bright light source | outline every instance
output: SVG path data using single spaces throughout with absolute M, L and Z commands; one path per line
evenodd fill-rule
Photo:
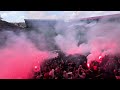
M 101 57 L 103 56 L 99 56 L 99 59 L 103 58 Z
M 37 66 L 35 66 L 35 69 L 37 69 Z
M 87 66 L 90 67 L 90 64 L 88 62 Z

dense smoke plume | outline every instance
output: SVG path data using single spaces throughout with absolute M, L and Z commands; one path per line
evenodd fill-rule
M 56 27 L 56 31 L 58 34 L 59 35 L 55 37 L 56 44 L 60 47 L 60 48 L 66 55 L 73 54 L 86 54 L 87 51 L 88 53 L 88 48 L 85 47 L 87 47 L 85 43 L 87 42 L 86 34 L 87 32 L 88 27 L 85 27 L 86 23 L 82 22 L 61 22 L 57 23 Z
M 101 55 L 101 56 L 110 55 L 115 55 L 120 54 L 120 50 L 119 52 L 120 46 L 120 42 L 119 38 L 120 34 L 120 30 L 118 29 L 120 29 L 119 22 L 107 22 L 109 21 L 103 22 L 106 20 L 102 20 L 102 21 L 91 28 L 87 33 L 88 40 L 88 44 L 90 47 L 90 53 L 92 54 L 88 55 L 88 61 L 95 60 Z
M 118 17 L 114 20 L 109 20 L 114 17 L 109 17 L 111 18 L 107 18 L 99 20 L 99 22 L 93 22 L 95 21 L 88 23 L 89 22 L 73 21 L 69 22 L 59 23 L 56 25 L 56 29 L 58 33 L 58 36 L 55 37 L 56 43 L 65 54 L 66 52 L 66 55 L 73 54 L 78 54 L 87 55 L 88 62 L 90 62 L 94 60 L 99 60 L 99 56 L 111 55 L 115 55 L 120 54 L 120 42 L 119 38 L 120 34 L 119 17 Z
M 42 51 L 43 50 L 38 49 L 28 36 L 27 31 L 26 33 L 24 32 L 20 32 L 19 34 L 15 34 L 15 33 L 11 31 L 7 31 L 3 30 L 5 31 L 0 32 L 2 38 L 1 39 L 2 41 L 0 42 L 5 44 L 3 46 L 1 43 L 0 54 L 0 70 L 1 74 L 0 75 L 0 79 L 25 79 L 32 78 L 33 75 L 34 65 L 38 65 L 37 64 L 39 60 L 39 64 L 41 64 L 44 60 L 55 57 L 57 55 L 53 53 L 50 53 L 52 52 L 46 50 Z M 42 43 L 40 42 L 43 38 L 42 39 L 38 37 L 35 38 L 39 38 L 39 43 Z M 42 48 L 42 45 L 41 46 Z
M 39 27 L 35 29 L 28 30 L 28 32 L 26 28 L 26 32 L 20 32 L 16 34 L 10 30 L 11 31 L 6 31 L 4 30 L 0 32 L 0 70 L 1 74 L 0 75 L 0 79 L 15 79 L 19 78 L 24 79 L 31 78 L 33 74 L 34 65 L 39 61 L 40 65 L 44 60 L 58 56 L 50 51 L 53 50 L 59 49 L 65 53 L 67 55 L 73 55 L 77 54 L 86 55 L 89 63 L 93 60 L 98 60 L 99 56 L 112 55 L 120 54 L 120 42 L 119 38 L 120 34 L 120 30 L 119 21 L 113 21 L 115 22 L 110 21 L 107 19 L 102 19 L 98 22 L 89 22 L 91 23 L 86 22 L 82 22 L 78 20 L 68 21 L 70 22 L 58 21 L 54 28 L 51 24 L 47 23 L 47 25 L 43 25 L 43 27 Z M 56 45 L 58 46 L 56 48 L 55 44 Z M 36 25 L 39 26 L 39 25 L 40 24 Z M 49 27 L 46 26 L 48 25 Z
M 29 35 L 27 35 L 36 46 L 38 48 L 41 50 L 51 50 L 49 51 L 57 49 L 56 45 L 55 44 L 54 38 L 56 35 L 55 28 L 54 28 L 56 21 L 57 20 L 38 20 L 40 19 L 36 20 L 32 19 L 28 20 L 30 19 L 25 19 L 26 24 L 28 28 L 28 31 L 31 31 L 27 33 Z

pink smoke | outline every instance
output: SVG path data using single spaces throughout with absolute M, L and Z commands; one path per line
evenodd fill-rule
M 34 69 L 33 66 L 37 65 L 39 70 L 41 69 L 39 67 L 42 62 L 46 59 L 51 58 L 56 56 L 56 55 L 50 52 L 46 51 L 41 51 L 36 48 L 33 43 L 31 43 L 29 39 L 28 40 L 24 34 L 19 35 L 21 36 L 17 36 L 13 34 L 12 35 L 12 36 L 7 43 L 7 46 L 5 48 L 1 49 L 0 50 L 0 74 L 1 72 L 0 77 L 0 79 L 27 79 L 32 78 Z

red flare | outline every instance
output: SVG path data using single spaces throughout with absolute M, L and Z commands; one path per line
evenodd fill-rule
M 40 70 L 40 65 L 38 60 L 37 63 L 36 61 L 33 65 L 33 68 L 34 72 L 39 72 Z
M 35 66 L 35 70 L 36 69 L 39 67 Z
M 103 56 L 99 56 L 99 59 L 103 58 L 101 57 Z
M 87 66 L 90 67 L 90 64 L 88 62 Z
M 36 65 L 35 67 L 34 65 L 34 72 L 39 72 L 40 71 L 40 67 Z

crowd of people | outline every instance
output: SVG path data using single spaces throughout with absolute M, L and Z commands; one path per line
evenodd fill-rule
M 81 56 L 83 55 L 76 57 L 74 57 L 74 54 L 73 56 L 69 56 L 65 57 L 59 56 L 55 58 L 47 60 L 41 64 L 40 69 L 39 71 L 35 72 L 34 73 L 34 77 L 32 78 L 37 79 L 120 79 L 120 58 L 115 56 L 115 57 L 104 56 L 106 57 L 102 58 L 102 62 L 101 63 L 96 61 L 95 60 L 90 63 L 90 65 L 87 64 L 87 61 L 86 56 Z

